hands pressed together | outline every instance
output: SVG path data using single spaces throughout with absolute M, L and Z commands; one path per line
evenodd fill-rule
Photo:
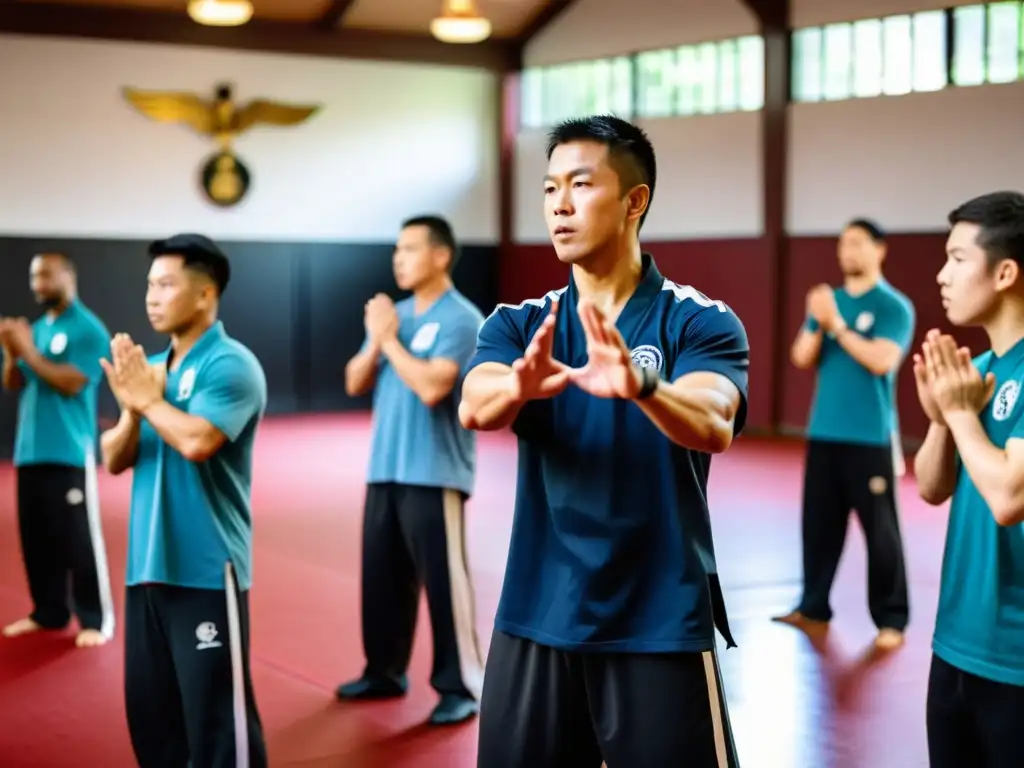
M 364 325 L 367 336 L 372 344 L 378 344 L 397 335 L 399 323 L 396 307 L 390 297 L 382 293 L 378 293 L 366 303 L 364 310 Z
M 632 399 L 638 395 L 642 386 L 642 379 L 632 361 L 630 351 L 615 326 L 590 301 L 580 300 L 577 311 L 586 336 L 588 360 L 583 368 L 571 368 L 553 358 L 553 347 L 558 301 L 553 302 L 549 313 L 533 337 L 522 358 L 513 363 L 510 384 L 512 398 L 517 401 L 548 398 L 558 394 L 570 383 L 597 397 Z
M 834 291 L 828 284 L 819 284 L 809 291 L 806 298 L 806 309 L 808 316 L 813 317 L 825 332 L 835 332 L 841 330 L 843 322 L 836 303 Z
M 919 399 L 926 414 L 933 423 L 945 425 L 948 418 L 957 413 L 969 413 L 976 416 L 992 398 L 996 382 L 994 374 L 988 373 L 983 377 L 973 364 L 970 351 L 964 347 L 959 347 L 951 336 L 932 330 L 927 335 L 920 353 L 914 355 L 914 372 Z
M 0 318 L 0 342 L 5 352 L 15 357 L 23 357 L 34 348 L 32 329 L 28 321 L 24 318 Z
M 136 414 L 140 414 L 157 402 L 163 399 L 166 379 L 165 367 L 150 364 L 142 347 L 134 343 L 130 336 L 120 332 L 112 339 L 110 347 L 111 359 L 100 361 L 111 389 L 122 408 Z

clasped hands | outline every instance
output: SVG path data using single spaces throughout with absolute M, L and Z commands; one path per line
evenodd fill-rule
M 23 357 L 34 348 L 32 329 L 28 321 L 24 318 L 0 318 L 0 343 L 5 351 L 15 357 Z
M 396 308 L 390 297 L 382 293 L 378 293 L 366 303 L 364 310 L 364 325 L 367 336 L 372 343 L 379 344 L 388 339 L 397 336 L 399 322 Z
M 843 321 L 838 309 L 833 288 L 826 284 L 818 284 L 808 292 L 806 299 L 806 308 L 807 314 L 815 319 L 824 331 L 834 333 L 842 329 Z
M 119 333 L 112 339 L 110 347 L 111 360 L 103 359 L 100 362 L 112 391 L 122 408 L 136 414 L 141 414 L 164 397 L 166 374 L 164 367 L 150 364 L 142 347 L 134 343 L 129 334 Z
M 996 382 L 994 374 L 988 373 L 983 377 L 973 363 L 970 351 L 964 347 L 959 347 L 951 336 L 942 334 L 937 330 L 931 330 L 927 334 L 920 353 L 914 355 L 914 372 L 918 395 L 923 409 L 930 420 L 944 426 L 955 414 L 964 413 L 976 416 L 990 400 L 994 391 Z
M 517 402 L 554 397 L 572 383 L 595 397 L 631 399 L 638 395 L 643 384 L 639 370 L 633 365 L 630 351 L 615 326 L 589 300 L 580 300 L 577 310 L 586 337 L 588 361 L 582 368 L 571 368 L 553 358 L 553 348 L 558 302 L 553 302 L 549 313 L 533 337 L 523 356 L 512 364 L 509 395 Z

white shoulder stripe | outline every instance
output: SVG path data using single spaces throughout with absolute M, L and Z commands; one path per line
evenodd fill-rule
M 547 292 L 543 297 L 527 299 L 517 304 L 498 303 L 489 317 L 494 315 L 500 310 L 505 310 L 516 311 L 531 307 L 543 308 L 547 302 L 559 299 L 567 291 L 567 286 L 559 289 Z
M 676 301 L 680 302 L 688 300 L 691 300 L 700 306 L 708 308 L 715 307 L 723 314 L 729 310 L 721 300 L 712 300 L 700 291 L 689 285 L 680 285 L 666 278 L 663 281 L 662 290 L 672 292 Z

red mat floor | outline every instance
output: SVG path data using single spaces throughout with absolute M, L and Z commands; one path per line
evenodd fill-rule
M 769 623 L 770 615 L 793 606 L 800 579 L 799 532 L 800 446 L 743 440 L 728 454 L 715 460 L 710 491 L 718 559 L 738 648 L 721 654 L 728 698 L 743 768 L 915 768 L 925 765 L 924 700 L 946 513 L 921 504 L 909 479 L 900 488 L 913 613 L 907 645 L 894 656 L 873 665 L 860 660 L 874 633 L 866 610 L 863 541 L 854 523 L 832 600 L 836 616 L 829 647 L 818 653 L 800 633 Z M 411 694 L 401 701 L 347 706 L 333 701 L 334 686 L 361 671 L 358 582 L 362 488 L 368 448 L 368 419 L 363 416 L 268 419 L 259 442 L 255 488 L 255 583 L 252 595 L 254 680 L 267 735 L 272 766 L 407 768 L 475 768 L 476 725 L 433 731 L 420 726 L 436 700 L 427 683 L 431 653 L 424 610 L 410 674 Z M 0 764 L 6 768 L 130 768 L 133 763 L 123 715 L 121 638 L 98 650 L 74 650 L 70 635 L 0 640 Z M 481 643 L 489 640 L 507 550 L 515 476 L 515 443 L 507 434 L 483 436 L 480 443 L 478 492 L 469 506 L 468 539 L 477 597 Z M 12 470 L 0 465 L 0 623 L 19 617 L 28 609 L 17 541 Z M 121 605 L 129 478 L 102 477 L 101 485 L 104 525 L 119 613 Z

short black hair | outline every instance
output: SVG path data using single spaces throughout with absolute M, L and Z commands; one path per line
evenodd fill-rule
M 885 232 L 877 222 L 867 218 L 855 218 L 848 222 L 844 229 L 856 228 L 865 232 L 876 244 L 884 244 L 886 240 L 886 236 Z
M 200 234 L 185 233 L 152 242 L 147 249 L 152 259 L 164 256 L 177 256 L 183 259 L 185 268 L 207 276 L 216 284 L 219 295 L 223 295 L 228 285 L 231 275 L 230 263 L 226 254 L 209 238 Z
M 453 268 L 458 258 L 458 249 L 453 230 L 449 222 L 442 216 L 432 214 L 415 216 L 405 220 L 401 225 L 401 229 L 419 226 L 427 228 L 429 242 L 434 247 L 446 247 L 450 252 L 449 270 Z
M 1024 194 L 1014 191 L 998 191 L 967 200 L 948 214 L 948 223 L 952 227 L 959 223 L 976 224 L 980 229 L 976 242 L 986 254 L 990 265 L 994 265 L 1003 259 L 1011 259 L 1024 266 Z
M 42 250 L 34 255 L 38 258 L 53 258 L 60 262 L 63 267 L 73 275 L 77 274 L 76 266 L 74 262 L 68 254 L 62 251 L 52 250 Z
M 607 146 L 611 165 L 618 175 L 623 192 L 641 184 L 647 185 L 650 191 L 648 205 L 638 222 L 641 228 L 648 214 L 655 191 L 657 172 L 655 151 L 649 138 L 641 128 L 627 121 L 612 115 L 595 115 L 567 120 L 551 130 L 548 137 L 547 156 L 549 161 L 556 147 L 564 144 L 582 141 L 593 141 Z

